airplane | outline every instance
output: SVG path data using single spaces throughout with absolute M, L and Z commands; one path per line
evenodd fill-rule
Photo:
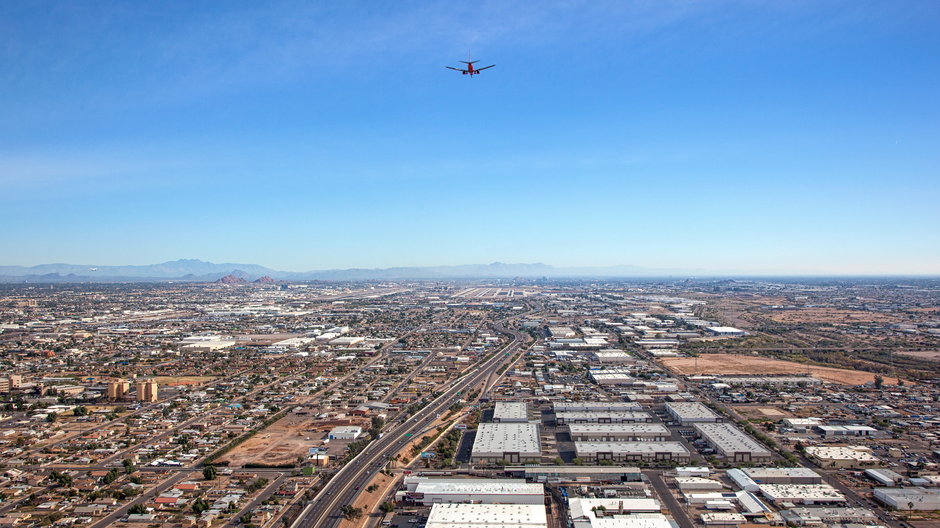
M 446 66 L 446 68 L 457 71 L 459 71 L 464 75 L 469 75 L 471 76 L 480 74 L 481 71 L 492 67 L 496 64 L 480 68 L 474 68 L 473 64 L 480 61 L 478 60 L 474 61 L 459 61 L 467 65 L 467 69 L 463 69 Z

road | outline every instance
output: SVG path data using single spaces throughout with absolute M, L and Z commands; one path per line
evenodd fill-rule
M 656 491 L 660 498 L 666 505 L 677 524 L 682 528 L 695 528 L 695 525 L 689 517 L 685 510 L 669 489 L 662 477 L 662 471 L 645 471 L 644 473 L 652 486 Z
M 498 331 L 512 336 L 512 341 L 476 368 L 474 372 L 466 375 L 452 383 L 447 389 L 413 417 L 389 431 L 371 443 L 357 456 L 333 477 L 304 509 L 293 524 L 291 528 L 331 527 L 338 526 L 342 520 L 341 507 L 353 503 L 361 488 L 369 483 L 377 473 L 383 469 L 389 457 L 400 450 L 417 433 L 428 427 L 437 419 L 438 415 L 459 399 L 460 394 L 487 380 L 495 372 L 513 355 L 524 340 L 523 334 L 497 325 Z

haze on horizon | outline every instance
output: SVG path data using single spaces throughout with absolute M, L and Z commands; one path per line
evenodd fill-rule
M 110 265 L 152 264 L 182 258 L 251 263 L 288 271 L 540 261 L 558 267 L 627 265 L 765 274 L 940 274 L 940 55 L 940 3 L 911 1 L 740 1 L 527 2 L 273 3 L 166 4 L 9 2 L 0 8 L 0 266 L 59 262 Z M 472 80 L 443 68 L 466 58 L 469 49 L 475 58 L 498 65 Z

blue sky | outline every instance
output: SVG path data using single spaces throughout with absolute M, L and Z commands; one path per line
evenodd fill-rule
M 0 264 L 76 263 L 141 264 L 184 258 L 261 264 L 285 270 L 536 261 L 562 266 L 625 265 L 755 273 L 940 273 L 940 3 L 925 1 L 651 1 L 473 2 L 3 2 L 0 11 Z M 447 69 L 469 53 L 496 67 L 471 80 Z

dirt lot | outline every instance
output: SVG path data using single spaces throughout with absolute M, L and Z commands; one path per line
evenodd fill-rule
M 243 467 L 247 464 L 260 464 L 272 466 L 295 463 L 299 456 L 306 456 L 310 447 L 321 446 L 325 433 L 338 424 L 318 422 L 311 416 L 289 414 L 258 433 L 221 458 L 220 463 L 227 463 L 231 467 Z
M 940 351 L 906 351 L 900 350 L 895 353 L 902 355 L 923 359 L 931 361 L 940 361 Z
M 852 324 L 869 323 L 886 324 L 900 322 L 900 318 L 891 314 L 854 310 L 843 310 L 832 308 L 803 308 L 802 309 L 775 311 L 770 314 L 769 318 L 777 322 L 798 324 L 799 323 L 832 324 L 836 325 L 843 324 Z
M 703 374 L 726 375 L 757 375 L 808 374 L 818 379 L 848 385 L 859 385 L 874 381 L 875 374 L 861 371 L 815 366 L 763 357 L 731 354 L 705 354 L 695 358 L 690 357 L 678 358 L 664 358 L 660 361 L 667 367 L 678 373 L 689 375 Z M 897 379 L 885 377 L 883 381 L 887 384 L 897 384 Z

